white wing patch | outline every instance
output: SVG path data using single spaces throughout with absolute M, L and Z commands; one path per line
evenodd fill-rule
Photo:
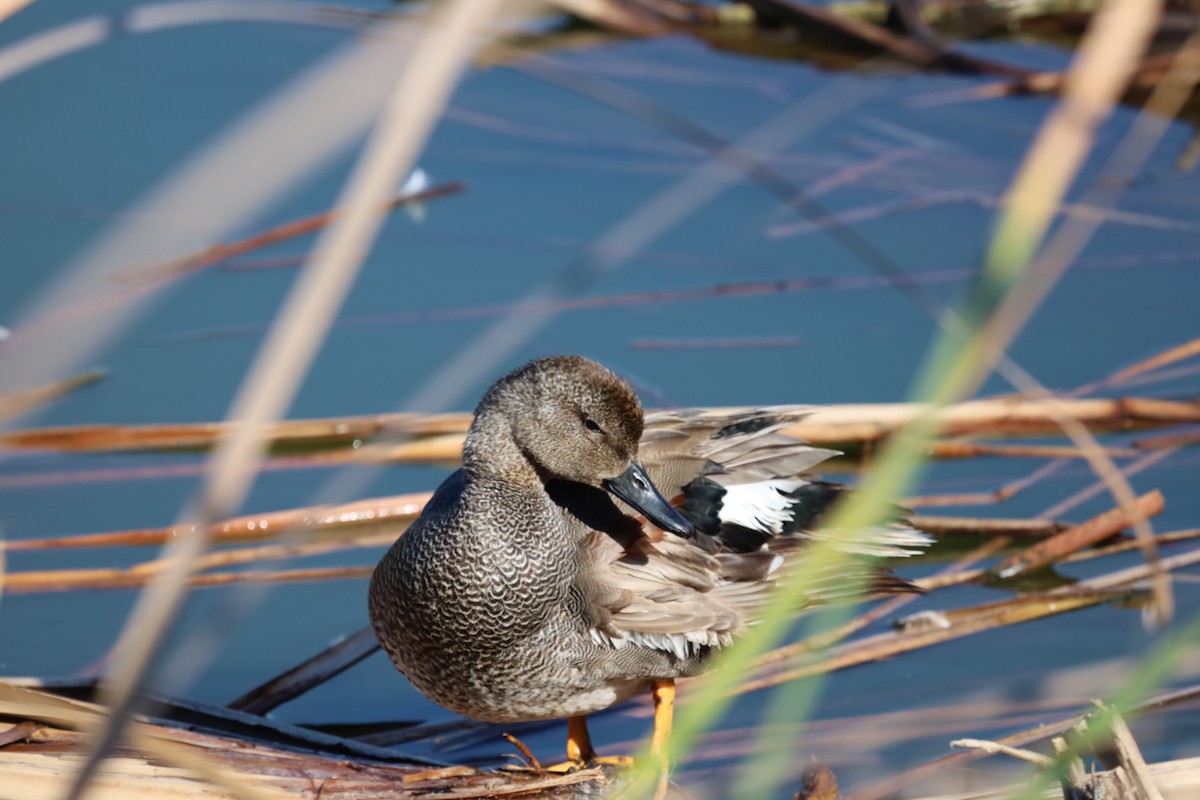
M 758 482 L 725 486 L 726 494 L 721 498 L 722 504 L 719 516 L 722 521 L 737 524 L 747 528 L 771 533 L 777 535 L 781 533 L 784 525 L 794 519 L 790 506 L 796 501 L 782 493 L 794 491 L 808 482 L 797 479 L 775 479 Z

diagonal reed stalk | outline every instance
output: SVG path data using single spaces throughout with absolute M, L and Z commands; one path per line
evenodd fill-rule
M 922 448 L 937 432 L 933 410 L 973 393 L 1020 327 L 1001 328 L 991 321 L 1021 284 L 1053 217 L 1091 146 L 1096 129 L 1118 99 L 1157 19 L 1158 6 L 1133 0 L 1113 0 L 1093 19 L 1070 71 L 1062 99 L 1043 126 L 1016 177 L 987 256 L 985 268 L 962 305 L 963 332 L 940 336 L 916 383 L 914 395 L 931 406 L 889 442 L 851 500 L 833 511 L 826 527 L 849 534 L 885 520 L 891 505 L 919 475 L 923 466 Z M 730 691 L 758 656 L 781 639 L 790 626 L 790 610 L 803 606 L 805 583 L 823 569 L 836 569 L 841 556 L 819 542 L 774 596 L 760 623 L 723 656 L 700 696 L 682 710 L 666 758 L 683 754 L 726 708 Z M 770 758 L 787 749 L 777 743 L 746 768 L 759 774 L 753 785 L 741 784 L 748 797 L 771 791 L 773 771 Z M 772 707 L 802 716 L 810 708 L 820 682 L 816 677 L 789 691 L 789 696 Z M 653 785 L 656 760 L 643 757 L 630 788 L 635 797 L 647 794 Z M 823 627 L 843 623 L 850 612 L 844 608 L 819 612 L 811 625 Z M 1026 320 L 1038 298 L 1021 307 Z
M 265 445 L 266 426 L 285 413 L 380 227 L 384 204 L 413 165 L 479 37 L 501 10 L 501 0 L 453 0 L 437 8 L 389 96 L 371 138 L 350 179 L 339 204 L 340 214 L 320 238 L 314 255 L 297 280 L 279 318 L 257 356 L 228 416 L 237 423 L 232 432 L 218 443 L 199 499 L 185 514 L 174 564 L 141 595 L 117 646 L 111 682 L 106 685 L 105 700 L 111 711 L 67 794 L 67 800 L 79 799 L 105 754 L 118 742 L 137 705 L 137 692 L 155 668 L 168 633 L 182 609 L 194 563 L 207 547 L 210 525 L 238 508 L 247 494 Z
M 6 19 L 31 3 L 33 0 L 0 0 L 0 21 Z

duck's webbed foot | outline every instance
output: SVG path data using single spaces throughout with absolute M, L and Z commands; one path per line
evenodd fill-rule
M 634 764 L 631 756 L 598 756 L 592 745 L 584 715 L 568 718 L 568 734 L 566 747 L 567 761 L 548 767 L 547 772 L 569 772 L 581 769 L 599 767 L 612 767 L 625 768 Z

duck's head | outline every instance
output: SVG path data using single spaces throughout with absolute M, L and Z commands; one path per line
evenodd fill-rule
M 622 499 L 662 529 L 690 537 L 693 526 L 661 496 L 638 461 L 638 447 L 644 424 L 641 403 L 630 385 L 610 370 L 581 356 L 559 356 L 534 360 L 497 381 L 486 393 L 476 411 L 477 419 L 502 417 L 514 444 L 543 480 L 571 481 L 603 489 Z M 476 462 L 489 456 L 487 444 L 470 441 L 470 457 Z

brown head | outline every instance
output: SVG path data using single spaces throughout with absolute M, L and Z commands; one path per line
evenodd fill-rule
M 524 462 L 532 466 L 541 481 L 565 480 L 606 489 L 632 505 L 662 528 L 690 535 L 690 526 L 658 493 L 637 461 L 639 441 L 643 430 L 643 411 L 638 397 L 629 384 L 604 366 L 580 356 L 558 356 L 535 360 L 496 381 L 480 401 L 464 452 L 464 462 L 470 472 L 485 472 L 512 468 L 501 456 L 500 450 L 515 445 Z

